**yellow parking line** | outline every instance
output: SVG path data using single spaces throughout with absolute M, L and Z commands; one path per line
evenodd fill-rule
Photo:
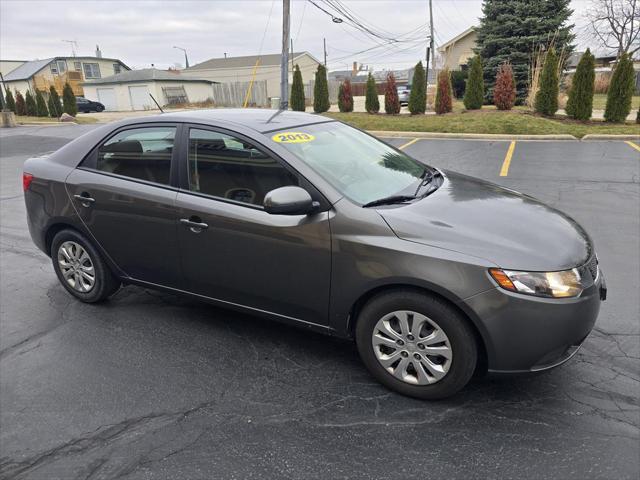
M 631 141 L 626 141 L 625 143 L 629 145 L 631 147 L 639 151 L 640 151 L 640 146 L 635 143 Z
M 503 163 L 500 172 L 500 176 L 503 177 L 507 176 L 508 174 L 509 169 L 514 150 L 515 149 L 516 141 L 511 141 L 510 145 L 508 149 Z
M 411 145 L 417 142 L 420 138 L 415 138 L 410 141 L 406 143 L 399 147 L 398 148 L 402 150 Z

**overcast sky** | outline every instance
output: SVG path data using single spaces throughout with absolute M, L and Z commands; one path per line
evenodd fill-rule
M 62 40 L 77 41 L 77 55 L 93 55 L 97 43 L 105 57 L 117 58 L 133 68 L 155 67 L 164 68 L 184 63 L 183 52 L 172 48 L 175 44 L 187 49 L 191 65 L 215 57 L 249 55 L 279 52 L 281 48 L 282 0 L 242 1 L 201 0 L 197 1 L 143 1 L 127 0 L 93 1 L 60 1 L 0 0 L 0 58 L 29 60 L 71 54 L 71 45 Z M 385 37 L 403 40 L 391 46 L 383 40 L 376 40 L 345 24 L 334 24 L 330 17 L 305 0 L 293 0 L 291 7 L 291 33 L 295 51 L 306 50 L 321 61 L 323 54 L 323 37 L 326 38 L 329 70 L 349 68 L 353 60 L 370 65 L 373 69 L 400 68 L 413 64 L 425 55 L 425 43 L 422 39 L 427 32 L 428 14 L 427 0 L 343 0 L 344 4 L 359 18 Z M 433 0 L 436 47 L 478 22 L 481 11 L 481 0 Z M 581 14 L 588 5 L 587 1 L 573 1 L 572 6 L 575 11 L 573 20 L 578 26 L 578 42 L 583 45 L 588 39 L 583 30 L 584 22 Z M 320 0 L 314 1 L 322 7 Z

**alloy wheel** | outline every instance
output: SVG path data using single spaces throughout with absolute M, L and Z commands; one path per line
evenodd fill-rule
M 375 355 L 380 364 L 392 375 L 403 382 L 415 385 L 429 385 L 437 382 L 446 376 L 451 365 L 453 354 L 450 342 L 447 336 L 435 321 L 422 314 L 411 311 L 395 311 L 384 316 L 376 323 L 372 336 L 372 342 Z
M 66 241 L 59 246 L 58 253 L 58 263 L 63 277 L 67 284 L 76 291 L 82 293 L 87 293 L 92 290 L 95 285 L 96 277 L 94 266 L 89 253 L 79 244 L 73 241 Z

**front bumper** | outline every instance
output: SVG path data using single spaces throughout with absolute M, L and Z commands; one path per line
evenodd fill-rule
M 488 359 L 488 370 L 492 373 L 518 373 L 542 371 L 561 365 L 575 355 L 585 339 L 594 327 L 601 303 L 606 297 L 606 284 L 601 271 L 594 285 L 584 290 L 580 297 L 567 299 L 552 299 L 529 296 L 511 292 L 498 288 L 479 294 L 465 300 L 466 305 L 473 310 L 480 322 L 479 326 L 485 343 Z

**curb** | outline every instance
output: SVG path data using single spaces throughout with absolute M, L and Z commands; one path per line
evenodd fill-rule
M 74 125 L 78 125 L 78 123 L 76 122 L 26 122 L 22 123 L 17 123 L 18 126 L 55 126 Z
M 601 141 L 605 140 L 632 141 L 640 141 L 640 135 L 626 135 L 604 134 L 587 134 L 581 139 L 586 141 L 593 140 L 599 140 Z
M 465 133 L 451 133 L 429 132 L 388 131 L 372 131 L 370 130 L 366 132 L 377 137 L 405 138 L 462 139 L 507 140 L 545 140 L 578 141 L 576 137 L 568 134 L 546 135 L 501 134 L 487 134 Z

